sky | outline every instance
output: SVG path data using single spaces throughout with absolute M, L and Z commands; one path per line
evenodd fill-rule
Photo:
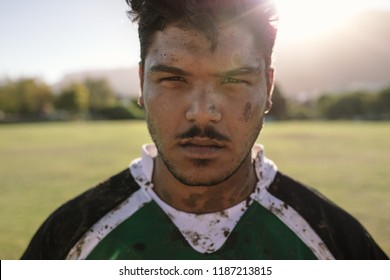
M 16 77 L 29 76 L 41 77 L 49 82 L 54 82 L 62 77 L 66 72 L 75 72 L 90 69 L 103 69 L 127 67 L 137 65 L 139 58 L 138 35 L 135 27 L 127 17 L 126 12 L 128 8 L 124 0 L 0 0 L 0 76 Z
M 284 41 L 299 39 L 306 39 L 319 34 L 332 28 L 336 28 L 352 16 L 360 12 L 367 10 L 381 10 L 385 9 L 390 10 L 390 0 L 276 0 L 278 7 L 280 20 L 279 25 L 279 37 Z
M 138 37 L 136 27 L 128 18 L 126 14 L 128 7 L 124 0 L 0 0 L 0 78 L 10 78 L 31 77 L 40 78 L 49 83 L 54 83 L 60 80 L 64 74 L 88 70 L 98 70 L 135 67 L 139 60 L 139 52 Z M 341 22 L 346 18 L 356 12 L 367 9 L 390 9 L 390 0 L 277 0 L 280 14 L 279 41 L 287 42 L 291 40 L 308 38 Z

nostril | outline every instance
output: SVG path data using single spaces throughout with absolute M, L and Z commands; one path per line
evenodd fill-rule
M 194 102 L 187 111 L 186 114 L 186 119 L 189 121 L 196 122 L 200 124 L 206 124 L 210 122 L 216 122 L 220 121 L 221 117 L 221 115 L 217 108 L 218 107 L 214 104 L 208 104 L 210 105 L 203 104 L 199 104 L 199 102 Z

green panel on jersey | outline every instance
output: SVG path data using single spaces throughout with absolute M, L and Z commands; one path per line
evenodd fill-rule
M 150 202 L 117 227 L 100 242 L 89 255 L 87 259 L 316 259 L 310 249 L 286 226 L 273 214 L 255 202 L 248 209 L 234 229 L 223 246 L 216 253 L 206 254 L 199 253 L 192 248 L 169 218 L 159 207 L 155 202 Z
M 235 252 L 233 258 L 240 259 L 267 259 L 271 260 L 310 259 L 317 259 L 309 247 L 302 242 L 300 238 L 271 212 L 266 209 L 259 204 L 254 202 L 246 212 L 229 237 L 230 241 L 224 244 L 224 249 L 231 247 Z

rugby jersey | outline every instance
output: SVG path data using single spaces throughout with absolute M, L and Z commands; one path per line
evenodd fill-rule
M 232 207 L 215 213 L 197 214 L 182 212 L 170 206 L 160 199 L 153 190 L 152 174 L 154 161 L 157 151 L 154 145 L 143 145 L 142 157 L 133 161 L 128 169 L 65 204 L 52 214 L 37 232 L 23 256 L 22 259 L 336 259 L 386 259 L 386 256 L 360 224 L 347 213 L 312 190 L 293 180 L 279 172 L 275 164 L 264 156 L 263 147 L 256 144 L 252 150 L 252 157 L 258 179 L 254 192 L 244 201 Z

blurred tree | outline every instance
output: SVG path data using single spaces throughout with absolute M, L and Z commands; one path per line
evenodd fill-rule
M 12 114 L 19 113 L 20 109 L 19 103 L 18 100 L 19 99 L 16 93 L 16 89 L 14 83 L 8 80 L 7 81 L 3 83 L 0 87 L 0 110 L 6 114 Z
M 89 91 L 84 85 L 78 84 L 73 84 L 68 87 L 62 90 L 55 103 L 57 109 L 63 110 L 73 114 L 82 114 L 87 112 L 89 104 Z
M 375 106 L 380 119 L 384 119 L 389 120 L 390 118 L 390 87 L 388 87 L 379 92 L 378 95 L 376 103 L 376 106 Z
M 115 105 L 117 100 L 111 87 L 108 82 L 104 79 L 91 79 L 89 78 L 84 81 L 83 85 L 88 89 L 90 94 L 89 99 L 89 108 L 91 112 L 97 111 L 103 109 L 111 107 Z
M 336 103 L 337 99 L 337 96 L 329 94 L 330 93 L 324 93 L 324 94 L 320 96 L 317 100 L 317 106 L 320 116 L 327 119 L 334 119 L 333 113 L 331 110 L 332 106 Z
M 53 95 L 49 87 L 44 83 L 34 79 L 26 78 L 14 81 L 8 80 L 0 87 L 0 110 L 7 114 L 17 114 L 26 117 L 41 117 L 50 113 L 53 109 Z
M 316 103 L 315 101 L 310 99 L 303 102 L 304 101 L 293 100 L 295 99 L 291 99 L 289 100 L 288 101 L 288 118 L 291 119 L 303 120 L 314 119 L 318 119 L 320 115 L 317 108 L 316 107 Z
M 138 98 L 132 98 L 129 105 L 128 106 L 129 110 L 132 114 L 134 119 L 145 119 L 145 110 L 139 106 L 138 102 Z
M 319 98 L 317 102 L 319 108 L 322 114 L 322 116 L 328 119 L 371 119 L 375 118 L 375 113 L 374 106 L 376 95 L 372 93 L 363 91 L 357 91 L 344 94 L 334 95 L 324 95 Z
M 129 109 L 122 105 L 115 105 L 117 106 L 108 107 L 100 110 L 100 116 L 104 118 L 104 119 L 115 120 L 134 119 L 134 117 Z
M 275 84 L 273 93 L 272 98 L 272 107 L 270 111 L 267 115 L 267 116 L 272 118 L 275 119 L 284 119 L 288 117 L 288 111 L 287 100 L 284 96 L 280 89 L 280 87 L 276 84 Z

